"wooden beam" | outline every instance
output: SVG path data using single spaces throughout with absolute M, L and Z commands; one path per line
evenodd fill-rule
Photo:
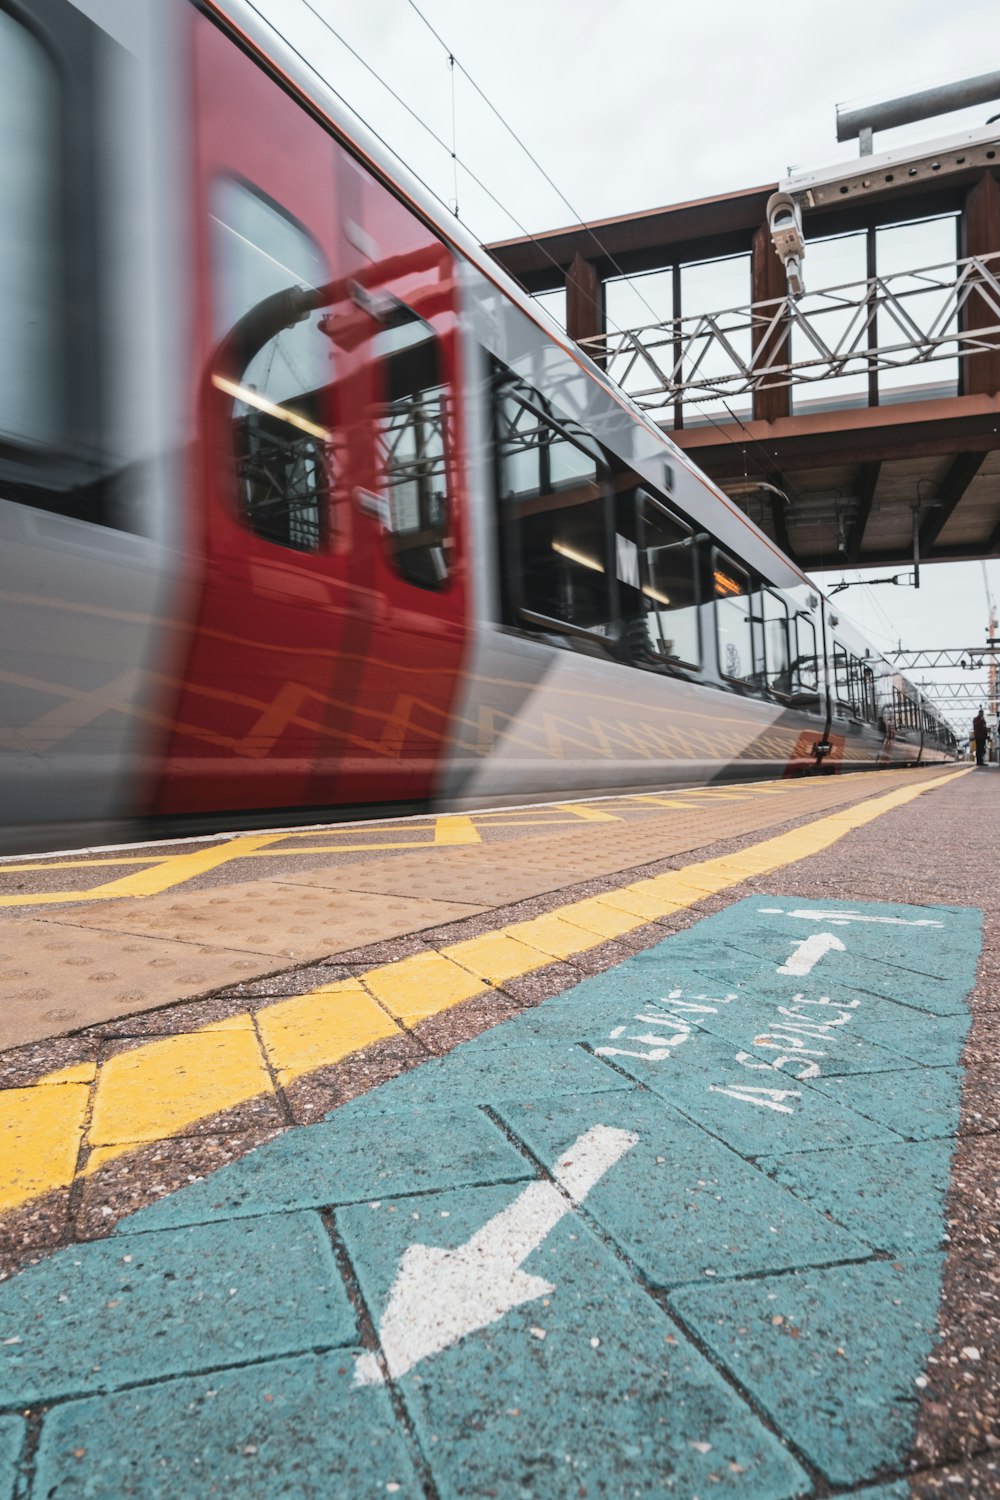
M 881 468 L 881 462 L 876 461 L 863 464 L 859 468 L 856 484 L 858 504 L 858 511 L 850 529 L 847 540 L 847 560 L 852 566 L 857 565 L 873 503 Z
M 985 452 L 960 453 L 953 461 L 940 485 L 937 503 L 928 515 L 920 529 L 919 546 L 921 560 L 927 559 L 938 538 L 985 460 Z

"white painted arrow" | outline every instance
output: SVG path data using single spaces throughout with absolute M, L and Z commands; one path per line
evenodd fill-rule
M 787 962 L 777 969 L 778 973 L 801 977 L 809 973 L 825 954 L 832 951 L 845 951 L 845 944 L 831 933 L 821 932 L 812 934 L 796 944 Z
M 558 1162 L 553 1173 L 563 1192 L 548 1182 L 532 1182 L 509 1207 L 501 1211 L 461 1246 L 451 1250 L 418 1244 L 408 1247 L 401 1259 L 378 1336 L 390 1376 L 399 1377 L 420 1361 L 447 1348 L 478 1329 L 497 1322 L 514 1307 L 553 1292 L 552 1284 L 519 1268 L 528 1255 L 538 1247 L 573 1204 L 580 1204 L 594 1185 L 639 1139 L 633 1132 L 597 1125 L 583 1134 Z M 355 1385 L 379 1384 L 384 1378 L 375 1355 L 367 1352 L 356 1361 Z

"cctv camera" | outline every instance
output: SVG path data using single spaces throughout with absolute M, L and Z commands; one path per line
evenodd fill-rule
M 801 210 L 789 193 L 776 191 L 768 200 L 766 210 L 768 224 L 774 248 L 785 267 L 789 290 L 793 296 L 800 296 L 804 291 L 801 263 L 805 253 L 805 245 L 802 233 Z

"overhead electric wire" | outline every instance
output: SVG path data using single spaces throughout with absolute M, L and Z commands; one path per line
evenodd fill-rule
M 512 211 L 495 195 L 469 166 L 340 33 L 310 0 L 301 2 L 315 18 L 431 137 L 519 230 L 562 276 L 565 270 L 543 244 L 523 225 Z M 657 314 L 646 298 L 576 211 L 447 45 L 413 1 L 408 0 L 413 9 L 447 54 L 487 104 L 567 207 L 577 223 L 586 230 L 601 252 L 618 273 L 634 290 L 656 320 Z M 252 0 L 246 0 L 248 7 L 270 28 L 309 71 L 358 119 L 363 118 L 350 102 L 290 39 L 277 23 Z M 366 129 L 447 212 L 453 212 L 448 204 L 371 125 L 365 122 Z M 774 471 L 765 449 L 720 394 L 728 413 L 750 442 L 764 454 L 768 467 L 754 465 L 765 478 Z M 704 418 L 736 446 L 742 448 L 746 462 L 746 448 L 712 416 L 703 400 L 693 397 L 694 403 L 703 408 Z M 620 334 L 626 332 L 612 322 L 612 327 Z
M 579 213 L 502 113 L 455 55 L 444 39 L 424 14 L 414 0 L 407 0 L 410 6 L 447 54 L 450 64 L 460 70 L 471 86 L 557 195 L 573 217 L 574 223 L 585 230 L 596 247 L 621 278 L 632 288 L 659 326 L 663 323 L 634 280 L 625 272 L 613 254 L 596 235 L 593 228 Z M 722 402 L 732 421 L 739 426 L 749 440 L 768 458 L 766 451 L 720 392 L 718 398 Z M 718 430 L 723 430 L 706 409 L 703 414 Z M 694 396 L 694 403 L 704 409 L 708 404 Z M 767 469 L 760 472 L 769 474 L 774 468 L 770 462 Z M 536 247 L 542 248 L 538 240 L 530 236 Z M 617 324 L 612 324 L 618 333 L 625 333 Z M 607 314 L 604 308 L 604 316 L 607 323 Z

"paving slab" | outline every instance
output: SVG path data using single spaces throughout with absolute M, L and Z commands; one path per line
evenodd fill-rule
M 341 1496 L 355 1500 L 422 1500 L 425 1491 L 385 1390 L 356 1389 L 351 1378 L 358 1350 L 344 1349 L 325 1356 L 280 1360 L 68 1403 L 49 1412 L 44 1421 L 36 1466 L 35 1491 L 43 1495 L 105 1497 L 141 1496 L 143 1500 L 186 1500 L 215 1495 L 251 1500 Z
M 12 1417 L 0 1417 L 0 1500 L 13 1500 L 17 1478 L 17 1466 L 25 1442 L 26 1426 L 22 1420 Z
M 797 1447 L 834 1484 L 856 1484 L 898 1464 L 913 1438 L 919 1394 L 916 1384 L 937 1341 L 935 1324 L 943 1256 L 929 1255 L 855 1265 L 678 1291 L 668 1304 Z
M 656 1288 L 670 1288 L 711 1278 L 736 1277 L 868 1256 L 868 1245 L 762 1174 L 759 1170 L 645 1091 L 498 1107 L 501 1118 L 551 1173 L 572 1143 L 598 1122 L 638 1132 L 638 1145 L 587 1194 L 585 1212 Z
M 907 1140 L 950 1139 L 957 1132 L 959 1124 L 962 1073 L 958 1068 L 925 1067 L 883 1072 L 876 1080 L 851 1077 L 826 1077 L 809 1080 L 810 1086 L 850 1107 L 867 1118 L 883 1124 Z
M 505 1497 L 647 1497 L 660 1494 L 792 1497 L 808 1490 L 808 1479 L 791 1456 L 673 1323 L 636 1285 L 622 1264 L 574 1215 L 568 1215 L 525 1262 L 525 1272 L 543 1279 L 547 1294 L 513 1311 L 401 1376 L 397 1382 L 443 1500 L 490 1493 Z M 418 1230 L 421 1242 L 442 1250 L 458 1247 L 511 1202 L 511 1190 L 479 1189 L 442 1195 L 431 1209 L 425 1200 L 413 1199 L 340 1210 L 335 1217 L 373 1316 L 380 1319 L 389 1300 L 399 1263 Z
M 759 1161 L 759 1167 L 820 1213 L 848 1226 L 873 1249 L 894 1255 L 941 1248 L 946 1229 L 942 1211 L 949 1186 L 953 1141 L 937 1139 L 882 1145 L 875 1152 L 867 1147 L 851 1147 L 819 1153 L 802 1153 Z
M 331 1245 L 318 1215 L 302 1213 L 132 1236 L 75 1247 L 33 1267 L 0 1286 L 0 1405 L 24 1405 L 57 1397 L 112 1390 L 132 1383 L 357 1341 L 356 1319 L 335 1266 Z
M 403 1130 L 394 1114 L 373 1115 L 361 1131 L 339 1111 L 323 1123 L 301 1127 L 200 1182 L 121 1222 L 118 1232 L 126 1234 L 179 1225 L 337 1205 L 420 1191 L 429 1193 L 463 1186 L 517 1181 L 534 1176 L 534 1169 L 483 1112 L 471 1106 L 461 1109 L 430 1109 L 413 1113 Z

